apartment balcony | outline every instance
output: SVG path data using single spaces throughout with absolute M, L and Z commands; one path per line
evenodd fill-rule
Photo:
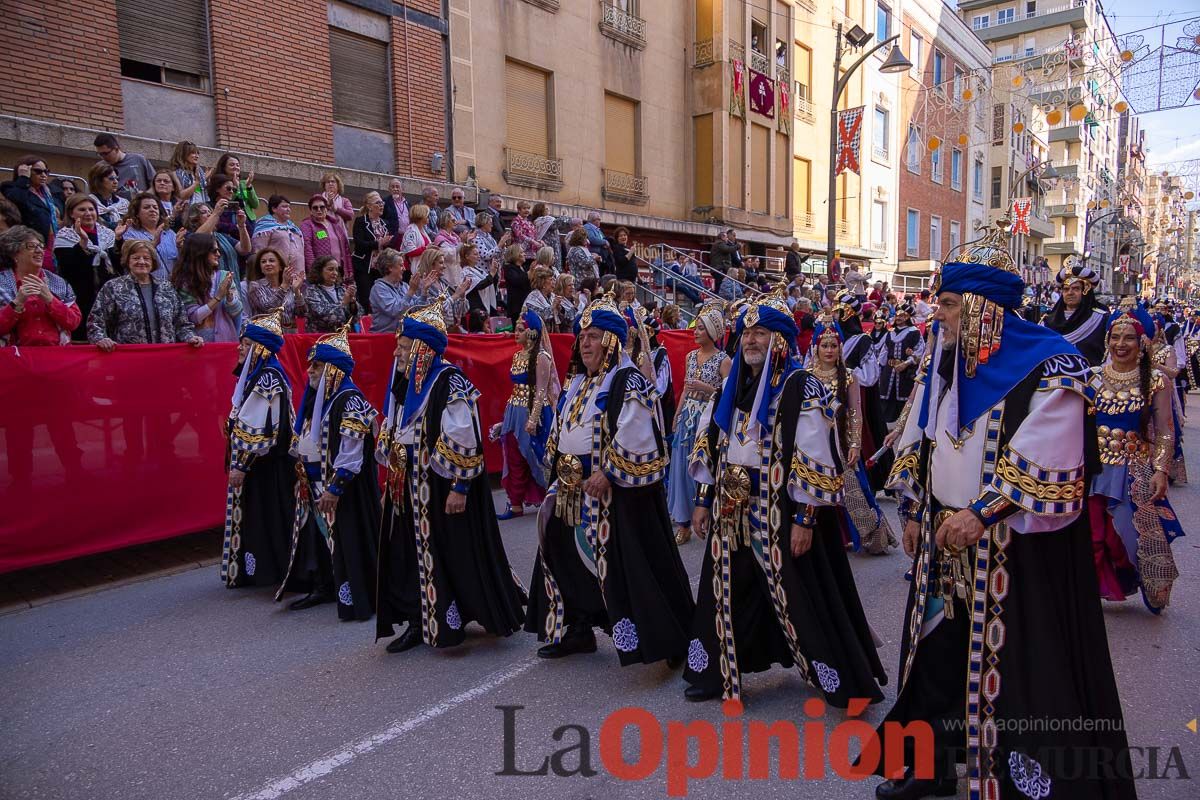
M 699 68 L 713 64 L 715 61 L 715 51 L 716 43 L 714 39 L 709 39 L 702 41 L 694 42 L 693 47 L 693 66 Z
M 1036 238 L 1045 240 L 1055 235 L 1056 227 L 1050 219 L 1050 215 L 1045 211 L 1031 213 L 1028 218 L 1028 222 L 1030 230 L 1030 236 Z
M 604 182 L 602 193 L 605 199 L 635 205 L 644 205 L 649 201 L 647 177 L 639 176 L 608 169 L 604 169 Z
M 516 150 L 505 147 L 505 165 L 503 176 L 506 182 L 512 185 L 558 192 L 563 186 L 562 173 L 562 160 Z
M 851 227 L 848 220 L 839 219 L 836 223 L 836 231 L 839 238 L 844 237 L 849 237 L 851 234 Z
M 1067 204 L 1049 205 L 1047 210 L 1050 217 L 1055 217 L 1074 218 L 1078 216 L 1077 206 L 1074 202 Z
M 528 4 L 541 8 L 552 13 L 558 12 L 560 5 L 559 0 L 523 0 Z
M 1078 142 L 1084 140 L 1084 133 L 1083 131 L 1084 123 L 1074 123 L 1068 125 L 1052 129 L 1049 134 L 1049 140 L 1051 143 L 1058 142 Z
M 1044 253 L 1047 255 L 1067 255 L 1078 254 L 1075 241 L 1049 241 L 1044 244 Z
M 639 50 L 645 49 L 646 43 L 645 20 L 616 6 L 613 0 L 600 0 L 601 14 L 600 31 L 605 35 L 621 43 Z
M 755 71 L 765 74 L 770 74 L 771 60 L 766 54 L 751 49 L 750 54 L 750 68 Z
M 1053 88 L 1041 90 L 1035 85 L 1030 88 L 1029 99 L 1036 104 L 1043 104 L 1047 103 L 1061 105 L 1079 102 L 1083 96 L 1082 87 L 1076 86 L 1069 88 Z
M 792 99 L 794 118 L 810 125 L 815 124 L 815 116 L 813 106 L 809 100 L 800 98 L 794 94 Z
M 1012 21 L 999 24 L 994 23 L 985 28 L 974 29 L 974 33 L 985 43 L 1017 37 L 1028 33 L 1064 25 L 1068 25 L 1076 29 L 1087 29 L 1087 0 L 1073 0 L 1069 2 L 1028 13 L 1015 15 Z M 959 8 L 966 11 L 966 4 L 960 4 Z

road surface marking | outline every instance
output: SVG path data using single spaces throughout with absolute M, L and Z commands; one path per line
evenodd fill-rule
M 274 800 L 310 782 L 323 777 L 357 758 L 370 752 L 453 710 L 457 707 L 487 693 L 526 672 L 538 663 L 536 658 L 515 664 L 504 670 L 492 673 L 482 683 L 427 708 L 410 717 L 395 722 L 383 730 L 353 742 L 341 749 L 327 754 L 308 763 L 287 775 L 272 781 L 252 793 L 239 795 L 233 800 Z

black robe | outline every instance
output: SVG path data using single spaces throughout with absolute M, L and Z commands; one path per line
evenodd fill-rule
M 1075 345 L 1092 366 L 1101 366 L 1105 358 L 1108 310 L 1096 301 L 1093 294 L 1088 293 L 1071 317 L 1067 317 L 1064 303 L 1061 298 L 1050 312 L 1043 317 L 1041 324 L 1062 335 Z
M 929 634 L 921 636 L 927 588 L 937 580 L 932 525 L 926 524 L 919 540 L 906 607 L 899 668 L 900 688 L 896 702 L 877 730 L 884 753 L 897 723 L 928 722 L 933 728 L 934 768 L 944 775 L 953 774 L 953 763 L 966 761 L 973 791 L 978 780 L 981 796 L 1122 800 L 1135 797 L 1122 712 L 1111 662 L 1091 548 L 1087 507 L 1074 522 L 1056 531 L 1021 534 L 1000 523 L 987 530 L 978 544 L 969 548 L 975 588 L 970 602 L 955 597 L 953 619 L 943 619 Z M 998 435 L 1000 453 L 1026 415 L 1043 371 L 1034 371 L 1007 396 Z M 1085 415 L 1086 486 L 1099 466 L 1094 416 Z M 915 455 L 915 482 L 928 489 L 930 442 L 926 437 Z M 973 718 L 982 727 L 998 726 L 994 745 L 967 735 Z M 1090 758 L 1112 765 L 1107 777 L 1086 778 Z M 913 765 L 912 742 L 905 742 L 906 764 Z M 935 505 L 925 516 L 928 521 L 939 510 Z
M 674 432 L 674 419 L 676 411 L 676 394 L 674 388 L 674 379 L 673 374 L 668 381 L 667 389 L 660 399 L 660 404 L 663 418 L 664 434 L 669 437 Z M 653 350 L 653 362 L 656 375 L 662 365 L 669 357 L 665 347 L 658 347 Z
M 374 434 L 372 424 L 376 413 L 357 389 L 341 391 L 334 397 L 325 419 L 327 445 L 320 464 L 308 464 L 308 491 L 301 494 L 299 515 L 308 510 L 306 518 L 293 528 L 293 545 L 286 579 L 277 598 L 285 591 L 309 591 L 326 580 L 331 571 L 339 618 L 346 621 L 370 619 L 375 609 L 377 539 L 380 515 L 380 492 L 374 455 Z M 317 510 L 318 491 L 328 485 L 345 438 L 351 431 L 355 437 L 362 437 L 362 462 L 358 472 L 346 482 L 331 525 Z M 331 569 L 327 570 L 319 548 L 322 538 L 328 550 Z M 301 413 L 311 416 L 313 408 L 306 406 Z
M 253 394 L 278 396 L 281 418 L 277 420 L 268 412 L 263 430 L 248 431 L 239 426 L 236 416 L 230 420 L 231 451 L 235 460 L 247 467 L 240 493 L 227 488 L 226 538 L 223 553 L 223 576 L 228 587 L 274 586 L 282 580 L 288 564 L 288 549 L 294 518 L 295 459 L 289 452 L 291 437 L 291 401 L 284 376 L 274 367 L 264 367 L 250 384 L 245 387 L 240 402 L 243 406 Z M 271 441 L 270 449 L 255 456 L 239 452 L 247 441 L 255 449 Z
M 420 627 L 424 643 L 441 648 L 456 646 L 464 642 L 466 623 L 477 622 L 492 635 L 507 636 L 520 629 L 524 619 L 525 592 L 510 565 L 500 534 L 486 471 L 481 469 L 469 482 L 465 513 L 447 515 L 444 508 L 454 482 L 429 468 L 421 469 L 421 462 L 428 464 L 441 438 L 442 414 L 452 392 L 470 395 L 475 390 L 456 367 L 448 367 L 439 374 L 430 390 L 417 443 L 409 449 L 404 478 L 389 470 L 380 532 L 376 639 L 392 636 L 399 622 Z M 393 403 L 403 404 L 406 381 L 401 376 L 393 381 Z M 416 515 L 427 520 L 428 537 L 423 541 L 414 522 Z M 470 457 L 482 459 L 482 441 L 476 416 L 476 437 L 481 449 Z M 419 501 L 414 513 L 414 496 Z
M 890 424 L 898 418 L 913 388 L 916 374 L 918 370 L 917 365 L 911 365 L 902 372 L 889 365 L 889 361 L 906 359 L 920 347 L 921 333 L 915 326 L 907 326 L 886 336 L 882 342 L 879 386 L 884 422 Z M 869 458 L 871 452 L 864 455 Z
M 873 386 L 858 385 L 861 395 L 862 430 L 861 453 L 864 462 L 882 446 L 887 433 L 883 407 L 880 397 L 880 381 Z M 849 372 L 857 369 L 865 359 L 872 356 L 872 343 L 867 335 L 863 335 L 854 344 L 850 351 L 844 354 L 845 367 Z M 872 491 L 877 492 L 882 489 L 893 462 L 893 456 L 889 450 L 868 471 L 868 478 Z M 853 334 L 847 333 L 847 340 Z
M 791 525 L 797 508 L 786 487 L 795 449 L 795 435 L 802 404 L 825 391 L 820 382 L 802 370 L 788 377 L 771 418 L 773 446 L 767 467 L 769 518 L 780 523 L 766 532 L 767 543 L 732 542 L 718 530 L 710 530 L 706 556 L 703 563 L 684 679 L 691 684 L 721 691 L 725 697 L 741 697 L 740 675 L 767 670 L 775 663 L 788 668 L 799 664 L 801 677 L 822 691 L 828 704 L 845 709 L 852 698 L 884 699 L 879 686 L 887 681 L 859 596 L 843 543 L 835 507 L 819 507 L 810 550 L 797 559 L 790 555 Z M 698 456 L 715 469 L 720 463 L 722 433 L 714 420 L 697 442 Z M 753 402 L 757 381 L 747 380 L 739 389 L 738 410 L 748 413 Z M 712 402 L 715 409 L 720 401 L 719 392 Z
M 540 518 L 540 544 L 531 582 L 531 596 L 524 630 L 538 635 L 539 641 L 558 641 L 566 627 L 583 628 L 600 627 L 613 637 L 622 666 L 682 657 L 687 650 L 694 605 L 688 576 L 676 546 L 662 480 L 631 488 L 613 482 L 609 502 L 597 504 L 608 525 L 598 536 L 595 555 L 602 580 L 586 566 L 582 552 L 591 548 L 582 525 L 570 526 L 556 514 L 553 492 L 548 497 Z M 607 424 L 603 426 L 601 451 L 607 447 L 625 402 L 630 391 L 648 392 L 652 387 L 635 367 L 625 367 L 613 376 L 606 406 Z M 666 449 L 656 421 L 654 425 L 659 454 L 665 457 Z M 557 447 L 551 474 L 557 475 Z M 585 464 L 584 481 L 591 472 Z

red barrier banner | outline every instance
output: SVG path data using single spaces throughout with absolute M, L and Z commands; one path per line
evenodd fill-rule
M 237 348 L 230 343 L 194 349 L 185 345 L 126 345 L 107 355 L 92 347 L 0 348 L 0 433 L 3 444 L 0 472 L 0 573 L 199 531 L 222 525 L 226 479 L 224 424 L 231 406 Z M 451 335 L 447 355 L 481 391 L 480 412 L 484 434 L 492 423 L 500 421 L 510 392 L 509 368 L 516 345 L 512 335 Z M 356 364 L 353 379 L 376 408 L 381 410 L 392 366 L 395 338 L 382 334 L 350 337 Z M 292 381 L 294 402 L 299 403 L 306 379 L 306 356 L 317 335 L 288 335 L 280 358 Z M 677 392 L 682 387 L 684 355 L 695 346 L 690 330 L 661 334 L 671 358 Z M 553 346 L 560 375 L 565 373 L 573 343 L 570 335 L 554 335 Z M 498 445 L 489 442 L 485 454 L 489 470 L 499 472 L 502 463 Z

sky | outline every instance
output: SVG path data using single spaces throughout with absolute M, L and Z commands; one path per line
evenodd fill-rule
M 1180 109 L 1140 114 L 1141 128 L 1146 132 L 1147 152 L 1147 163 L 1153 165 L 1170 162 L 1200 158 L 1200 102 L 1193 100 L 1189 106 Z M 1116 36 L 1167 22 L 1200 16 L 1200 4 L 1190 0 L 1175 0 L 1169 3 L 1162 0 L 1102 0 L 1110 24 Z M 1148 31 L 1143 34 L 1149 40 L 1154 32 Z

